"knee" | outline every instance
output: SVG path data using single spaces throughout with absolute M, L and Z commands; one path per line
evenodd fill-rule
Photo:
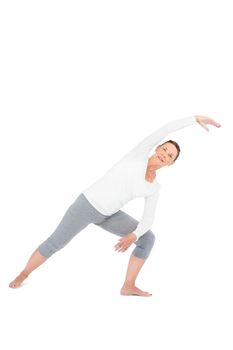
M 148 230 L 145 234 L 141 236 L 137 242 L 135 242 L 136 246 L 132 254 L 139 258 L 143 259 L 147 259 L 154 245 L 155 241 L 155 237 L 154 233 L 150 230 Z
M 140 246 L 144 249 L 150 251 L 154 245 L 155 241 L 155 237 L 154 233 L 150 230 L 148 230 L 145 234 L 140 237 L 138 241 L 139 245 Z
M 144 244 L 147 246 L 152 248 L 155 242 L 155 234 L 150 230 L 148 230 L 143 236 L 144 240 Z

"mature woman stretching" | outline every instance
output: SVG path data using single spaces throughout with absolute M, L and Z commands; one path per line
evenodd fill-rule
M 29 274 L 56 252 L 62 248 L 79 232 L 92 223 L 110 232 L 122 237 L 114 247 L 117 252 L 124 252 L 132 243 L 136 245 L 130 257 L 124 283 L 120 291 L 121 295 L 151 296 L 152 294 L 141 290 L 135 286 L 135 281 L 145 261 L 148 257 L 154 244 L 155 236 L 150 229 L 153 222 L 155 210 L 161 185 L 156 180 L 156 171 L 162 167 L 173 165 L 180 153 L 179 145 L 175 141 L 169 140 L 157 146 L 153 155 L 148 160 L 148 155 L 154 145 L 159 143 L 162 139 L 170 133 L 185 127 L 198 123 L 208 131 L 207 124 L 218 127 L 222 126 L 209 117 L 199 116 L 192 116 L 170 122 L 148 136 L 129 152 L 99 179 L 93 184 L 84 190 L 70 206 L 56 229 L 33 253 L 22 272 L 8 286 L 12 288 L 17 288 Z M 124 204 L 136 197 L 144 197 L 145 203 L 143 214 L 140 223 L 135 219 L 120 209 Z

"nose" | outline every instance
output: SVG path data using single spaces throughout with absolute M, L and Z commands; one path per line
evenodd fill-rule
M 161 156 L 164 162 L 166 159 L 166 157 L 163 153 Z

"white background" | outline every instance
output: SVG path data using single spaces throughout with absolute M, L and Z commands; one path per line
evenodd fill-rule
M 109 1 L 3 1 L 0 5 L 0 109 L 1 121 L 0 136 L 1 158 L 1 243 L 0 247 L 1 329 L 0 347 L 5 350 L 18 348 L 36 350 L 48 348 L 87 349 L 99 348 L 106 349 L 220 349 L 229 350 L 233 348 L 232 331 L 232 262 L 232 132 L 233 54 L 232 47 L 233 15 L 230 1 L 131 1 L 127 0 Z M 122 297 L 119 292 L 123 282 L 132 246 L 124 253 L 116 253 L 113 247 L 120 238 L 91 224 L 81 232 L 69 244 L 31 274 L 19 289 L 12 289 L 7 286 L 23 268 L 35 248 L 54 231 L 67 209 L 83 189 L 100 177 L 127 152 L 149 134 L 169 121 L 193 115 L 211 116 L 223 126 L 218 129 L 210 126 L 207 133 L 198 123 L 167 136 L 180 144 L 181 154 L 175 165 L 156 172 L 162 189 L 152 229 L 156 236 L 156 243 L 137 280 L 138 287 L 153 293 L 152 298 Z M 139 220 L 143 209 L 143 199 L 138 198 L 121 208 Z

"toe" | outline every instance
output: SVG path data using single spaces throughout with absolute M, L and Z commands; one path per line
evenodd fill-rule
M 152 294 L 148 292 L 143 292 L 143 295 L 147 296 L 151 296 Z
M 10 283 L 9 286 L 9 287 L 14 288 L 16 288 L 17 285 L 16 282 L 14 282 L 14 281 Z

